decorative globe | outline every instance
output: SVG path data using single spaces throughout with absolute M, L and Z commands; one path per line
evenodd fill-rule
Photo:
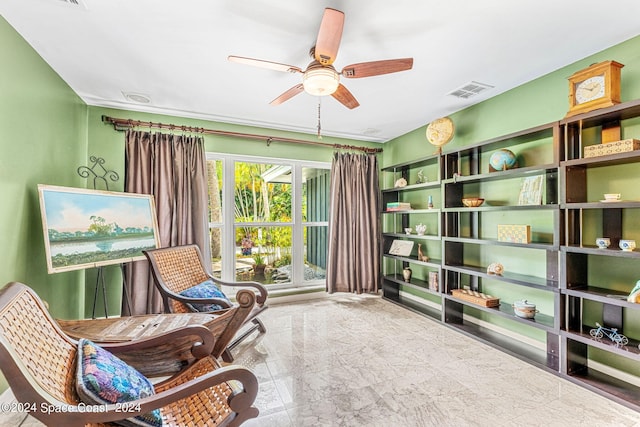
M 505 170 L 513 168 L 517 166 L 517 159 L 514 153 L 507 149 L 501 149 L 491 154 L 489 161 L 490 166 L 495 170 Z

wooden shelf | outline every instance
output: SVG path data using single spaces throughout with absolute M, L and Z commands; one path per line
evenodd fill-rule
M 516 205 L 494 206 L 482 206 L 474 208 L 461 206 L 457 207 L 447 207 L 441 210 L 444 212 L 478 212 L 501 211 L 523 211 L 546 210 L 557 210 L 560 206 L 557 204 L 544 204 L 542 205 Z
M 442 237 L 442 241 L 456 242 L 460 243 L 484 245 L 490 245 L 514 247 L 520 248 L 533 249 L 552 251 L 558 251 L 560 246 L 550 243 L 541 243 L 537 242 L 525 243 L 516 243 L 499 241 L 496 239 L 482 239 L 459 237 Z
M 541 289 L 551 291 L 558 292 L 558 280 L 551 280 L 534 276 L 524 275 L 516 273 L 506 272 L 501 275 L 486 274 L 486 268 L 471 266 L 445 264 L 441 267 L 445 270 L 453 271 L 478 277 L 505 282 L 522 286 Z
M 446 151 L 443 155 L 448 155 L 454 153 L 458 153 L 461 155 L 467 155 L 479 149 L 483 149 L 484 152 L 492 151 L 507 145 L 515 145 L 527 142 L 538 140 L 552 136 L 554 128 L 558 125 L 559 122 L 550 122 L 552 123 L 545 124 L 496 137 L 474 144 L 466 145 L 463 149 L 452 151 Z
M 561 246 L 561 251 L 569 253 L 578 253 L 599 256 L 617 257 L 630 258 L 640 258 L 640 250 L 637 249 L 633 251 L 624 251 L 612 246 L 606 249 L 602 249 L 595 246 L 587 245 L 577 246 L 579 245 L 571 245 L 567 246 Z
M 469 175 L 458 175 L 454 178 L 450 178 L 443 180 L 443 183 L 447 185 L 454 184 L 459 184 L 479 182 L 479 181 L 486 182 L 524 177 L 552 173 L 557 173 L 558 164 L 548 164 L 544 165 L 537 165 L 528 167 L 516 168 L 503 171 L 499 171 Z
M 623 201 L 617 202 L 582 202 L 564 203 L 560 205 L 560 209 L 611 209 L 634 208 L 640 208 L 640 201 Z
M 411 278 L 410 282 L 405 282 L 403 278 L 400 274 L 394 274 L 390 275 L 384 276 L 384 279 L 407 287 L 412 288 L 419 291 L 434 295 L 441 296 L 440 292 L 429 289 L 429 283 L 421 279 Z
M 602 125 L 603 123 L 607 123 L 624 120 L 640 116 L 640 99 L 618 104 L 614 106 L 593 111 L 573 116 L 560 121 L 560 125 L 572 125 L 576 126 L 581 124 L 582 129 Z
M 422 190 L 431 188 L 435 188 L 439 189 L 441 184 L 439 180 L 437 181 L 429 182 L 417 184 L 413 184 L 402 187 L 397 187 L 389 188 L 381 190 L 383 194 L 384 193 L 392 193 L 406 191 L 418 190 Z
M 640 350 L 638 347 L 639 341 L 629 339 L 629 342 L 626 346 L 618 345 L 605 336 L 599 339 L 593 337 L 589 334 L 589 330 L 596 327 L 584 325 L 582 332 L 576 331 L 561 331 L 562 336 L 572 340 L 580 342 L 589 346 L 597 348 L 628 358 L 635 360 L 640 361 Z
M 386 211 L 386 210 L 381 213 L 385 214 L 438 214 L 442 211 L 440 209 L 432 208 L 430 209 L 418 209 L 404 210 Z
M 553 316 L 537 313 L 534 319 L 526 319 L 516 316 L 512 304 L 501 302 L 498 307 L 486 307 L 467 301 L 457 298 L 448 294 L 444 296 L 446 299 L 460 303 L 466 306 L 473 307 L 482 311 L 503 317 L 513 321 L 527 325 L 535 328 L 544 330 L 548 332 L 555 332 L 554 324 L 555 324 Z
M 431 259 L 427 262 L 419 261 L 418 259 L 414 258 L 405 257 L 388 254 L 382 255 L 386 258 L 394 259 L 399 261 L 412 263 L 413 264 L 421 265 L 434 268 L 441 268 L 441 260 L 429 258 Z
M 561 162 L 560 167 L 578 167 L 580 166 L 588 168 L 602 167 L 633 163 L 640 161 L 640 150 L 627 152 L 601 156 L 569 160 Z
M 580 286 L 578 287 L 572 287 L 562 290 L 562 293 L 574 297 L 576 297 L 615 306 L 623 307 L 635 310 L 640 310 L 640 304 L 635 303 L 631 303 L 626 300 L 628 293 L 602 288 L 590 286 Z
M 398 233 L 383 233 L 383 237 L 400 238 L 405 238 L 413 240 L 436 240 L 440 241 L 442 236 L 438 235 L 427 234 L 423 235 L 414 234 Z

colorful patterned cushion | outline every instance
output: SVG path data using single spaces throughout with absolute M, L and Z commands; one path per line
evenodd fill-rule
M 231 304 L 229 300 L 223 292 L 214 284 L 212 280 L 208 280 L 187 289 L 179 294 L 183 296 L 193 298 L 217 298 L 226 300 Z M 204 312 L 216 311 L 225 308 L 218 304 L 187 304 L 193 311 Z
M 83 403 L 100 405 L 104 404 L 125 403 L 149 396 L 155 393 L 153 386 L 150 381 L 136 370 L 114 355 L 88 340 L 80 338 L 78 348 L 76 379 L 76 390 Z M 156 409 L 149 413 L 113 422 L 125 426 L 147 426 L 158 427 L 163 425 L 160 410 Z M 127 407 L 123 404 L 123 413 Z

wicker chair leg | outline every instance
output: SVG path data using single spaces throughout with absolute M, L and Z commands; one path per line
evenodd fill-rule
M 266 328 L 261 320 L 257 318 L 254 318 L 252 321 L 256 326 L 257 329 L 261 334 L 266 332 Z
M 266 329 L 262 321 L 258 318 L 254 318 L 251 322 L 253 325 L 232 341 L 223 352 L 221 356 L 223 361 L 229 363 L 233 362 L 234 358 L 230 352 L 237 346 L 246 338 L 256 330 L 261 334 L 265 333 Z
M 221 355 L 222 360 L 227 363 L 233 363 L 234 359 L 234 358 L 229 349 L 230 348 L 226 348 Z

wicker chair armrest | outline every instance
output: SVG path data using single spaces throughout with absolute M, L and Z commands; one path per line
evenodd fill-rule
M 214 283 L 226 286 L 233 287 L 242 287 L 246 288 L 249 287 L 258 290 L 256 301 L 258 306 L 263 306 L 267 299 L 268 295 L 268 291 L 266 287 L 260 283 L 254 281 L 238 282 L 234 282 L 224 281 L 220 279 L 210 276 L 210 279 L 214 281 Z
M 248 408 L 254 402 L 258 392 L 258 381 L 255 375 L 251 370 L 239 365 L 229 365 L 221 367 L 212 359 L 212 367 L 215 363 L 215 369 L 194 378 L 190 378 L 185 382 L 183 377 L 191 377 L 190 369 L 180 373 L 162 382 L 156 384 L 157 394 L 144 399 L 157 400 L 161 400 L 163 405 L 184 398 L 211 387 L 227 382 L 235 383 L 241 385 L 232 387 L 233 391 L 229 404 L 230 408 L 236 412 L 240 412 L 244 408 Z M 204 359 L 202 362 L 208 362 Z
M 155 348 L 161 345 L 183 337 L 193 337 L 193 344 L 191 348 L 191 353 L 196 359 L 200 359 L 211 354 L 215 344 L 215 338 L 211 331 L 204 325 L 186 325 L 186 326 L 165 332 L 151 337 L 138 339 L 130 341 L 114 343 L 100 343 L 100 346 L 114 354 L 121 353 L 149 348 Z
M 95 405 L 93 411 L 88 410 L 92 405 L 74 406 L 78 411 L 75 415 L 72 406 L 66 405 L 67 409 L 72 413 L 65 425 L 82 426 L 91 423 L 102 423 L 129 418 L 148 413 L 152 411 L 216 386 L 228 381 L 234 381 L 242 384 L 240 390 L 232 394 L 227 402 L 232 411 L 240 414 L 248 412 L 249 417 L 257 415 L 258 410 L 251 407 L 257 395 L 258 386 L 256 377 L 249 369 L 235 365 L 216 369 L 182 383 L 158 392 L 151 396 L 121 404 Z M 171 382 L 170 378 L 165 383 Z

